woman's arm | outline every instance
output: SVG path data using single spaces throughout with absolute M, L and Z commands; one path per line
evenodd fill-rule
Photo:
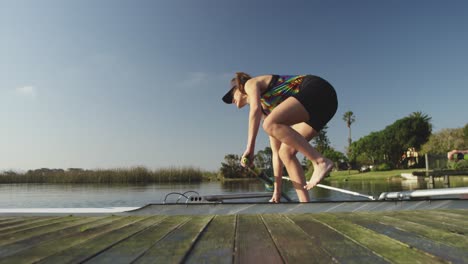
M 248 137 L 246 150 L 243 156 L 247 156 L 249 160 L 253 160 L 253 157 L 255 149 L 255 143 L 259 128 L 260 122 L 262 117 L 262 113 L 260 99 L 260 91 L 259 82 L 254 78 L 246 82 L 245 87 L 245 92 L 247 93 L 250 107 L 249 114 L 249 120 Z
M 449 152 L 448 151 L 447 156 L 449 160 L 453 160 L 454 158 L 454 154 L 460 153 L 464 154 L 468 154 L 468 150 L 453 150 Z

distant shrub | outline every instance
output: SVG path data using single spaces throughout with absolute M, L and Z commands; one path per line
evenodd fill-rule
M 374 170 L 377 171 L 387 171 L 392 170 L 392 166 L 391 165 L 387 163 L 382 163 L 384 164 L 380 164 L 376 166 L 374 166 Z
M 200 169 L 188 167 L 182 168 L 164 168 L 156 170 L 150 170 L 144 167 L 134 167 L 132 168 L 85 170 L 72 168 L 66 171 L 61 169 L 48 169 L 44 168 L 35 170 L 30 170 L 25 173 L 17 173 L 9 171 L 0 173 L 0 183 L 48 183 L 61 184 L 88 183 L 111 184 L 159 183 L 180 182 L 198 182 L 202 181 L 203 173 Z
M 448 163 L 448 167 L 451 169 L 457 170 L 461 170 L 468 169 L 468 160 L 460 160 L 458 161 L 449 161 Z

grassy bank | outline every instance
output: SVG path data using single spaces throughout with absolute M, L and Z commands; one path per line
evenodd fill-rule
M 351 170 L 350 172 L 346 171 L 335 171 L 331 173 L 330 177 L 325 178 L 328 180 L 363 180 L 386 179 L 397 178 L 401 177 L 401 173 L 412 173 L 415 169 L 405 169 L 401 170 L 379 171 L 373 171 L 362 173 L 356 170 Z
M 0 184 L 21 183 L 41 183 L 64 184 L 73 184 L 88 183 L 105 184 L 162 183 L 181 182 L 186 183 L 201 182 L 203 178 L 212 177 L 210 173 L 204 172 L 199 169 L 191 168 L 171 168 L 152 170 L 142 167 L 133 167 L 135 168 L 93 170 L 73 169 L 64 170 L 60 169 L 45 169 L 31 170 L 25 173 L 20 173 L 9 171 L 0 173 Z

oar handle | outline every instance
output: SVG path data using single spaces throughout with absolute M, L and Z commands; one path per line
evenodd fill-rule
M 242 156 L 241 163 L 241 164 L 246 165 L 244 166 L 248 167 L 250 166 L 250 162 L 248 158 L 249 157 L 244 156 L 243 158 Z

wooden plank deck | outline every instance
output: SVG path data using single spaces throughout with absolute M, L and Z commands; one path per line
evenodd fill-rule
M 0 263 L 185 263 L 468 263 L 468 210 L 421 210 L 409 211 L 336 213 L 274 214 L 194 215 L 154 216 L 98 216 L 28 217 L 23 216 L 11 217 L 0 217 Z

